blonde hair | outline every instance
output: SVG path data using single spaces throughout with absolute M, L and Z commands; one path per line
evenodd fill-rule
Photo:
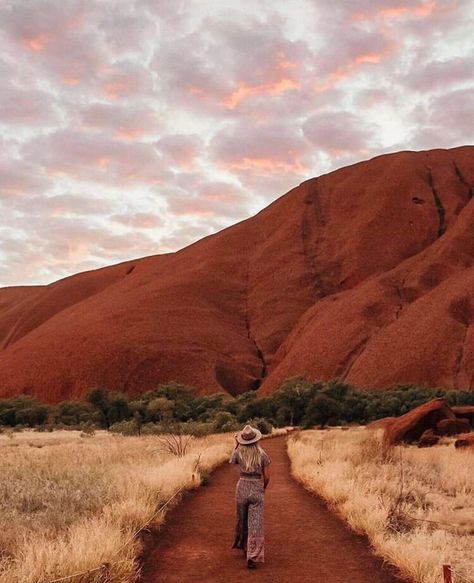
M 262 456 L 262 449 L 258 443 L 251 443 L 253 444 L 245 445 L 239 444 L 238 449 L 238 454 L 241 466 L 245 472 L 252 473 L 257 472 L 261 468 Z

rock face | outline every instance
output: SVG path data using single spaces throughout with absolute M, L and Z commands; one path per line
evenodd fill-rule
M 94 385 L 135 393 L 155 387 L 158 383 L 172 380 L 196 386 L 201 393 L 227 392 L 234 395 L 253 388 L 265 395 L 278 388 L 281 382 L 294 375 L 323 380 L 338 377 L 359 387 L 380 389 L 398 382 L 469 390 L 474 388 L 474 178 L 474 147 L 468 146 L 453 149 L 383 155 L 304 182 L 252 218 L 172 254 L 150 257 L 70 277 L 47 286 L 0 289 L 0 397 L 29 392 L 49 401 L 80 397 Z

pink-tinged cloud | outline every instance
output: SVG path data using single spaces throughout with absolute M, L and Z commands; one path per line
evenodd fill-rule
M 466 123 L 466 120 L 472 119 L 474 114 L 474 92 L 470 89 L 460 89 L 432 98 L 426 106 L 419 107 L 413 112 L 412 119 L 416 127 L 410 140 L 421 147 L 428 148 L 435 140 L 439 147 L 450 147 L 454 145 L 472 144 L 473 140 L 472 124 Z
M 108 133 L 115 138 L 126 140 L 139 140 L 149 135 L 158 134 L 161 124 L 158 112 L 150 108 L 139 107 L 100 103 L 95 103 L 79 111 L 78 118 L 79 122 L 86 128 L 91 128 L 97 130 L 101 130 Z
M 300 90 L 301 84 L 295 76 L 299 67 L 298 63 L 289 59 L 283 50 L 278 50 L 275 56 L 275 61 L 274 70 L 269 71 L 271 78 L 254 84 L 250 84 L 245 81 L 237 82 L 237 87 L 228 95 L 222 98 L 219 103 L 225 107 L 232 110 L 236 108 L 242 101 L 254 96 L 279 96 L 289 91 Z
M 172 134 L 164 137 L 157 141 L 156 146 L 164 158 L 166 163 L 185 171 L 189 171 L 195 164 L 202 150 L 203 146 L 202 140 L 196 135 Z
M 384 59 L 393 54 L 398 47 L 398 42 L 393 41 L 382 50 L 378 51 L 375 50 L 358 54 L 342 65 L 338 66 L 332 71 L 322 80 L 315 83 L 314 88 L 317 93 L 321 93 L 325 92 L 358 73 L 361 70 L 363 70 L 365 65 L 379 65 Z
M 39 161 L 50 175 L 59 177 L 64 176 L 80 180 L 93 180 L 99 183 L 121 186 L 137 183 L 156 184 L 162 181 L 163 175 L 163 170 L 161 166 L 161 158 L 156 149 L 151 144 L 141 143 L 134 144 L 118 140 L 109 139 L 83 131 L 61 130 L 50 135 L 41 136 L 31 141 L 23 150 L 25 156 L 30 159 Z
M 365 12 L 356 12 L 351 15 L 351 19 L 357 22 L 378 19 L 390 19 L 408 18 L 412 17 L 417 18 L 422 18 L 429 17 L 439 6 L 438 0 L 423 0 L 421 1 L 411 0 L 408 2 L 393 2 L 393 6 L 379 7 L 375 6 Z
M 212 141 L 211 147 L 215 161 L 220 167 L 235 172 L 242 177 L 246 173 L 255 174 L 289 173 L 300 175 L 306 173 L 305 157 L 308 153 L 308 145 L 299 129 L 293 129 L 281 124 L 264 125 L 256 126 L 250 123 L 241 123 L 220 132 Z
M 110 218 L 114 221 L 123 225 L 131 228 L 146 229 L 153 229 L 162 226 L 162 220 L 157 216 L 152 214 L 144 213 L 137 213 L 133 214 L 126 214 L 114 215 Z
M 321 150 L 337 158 L 349 154 L 359 153 L 366 156 L 369 152 L 369 145 L 374 143 L 375 135 L 374 129 L 370 127 L 359 117 L 349 112 L 340 111 L 338 112 L 322 112 L 311 117 L 303 125 L 304 134 L 317 150 Z
M 301 87 L 298 82 L 288 78 L 283 78 L 277 81 L 259 84 L 258 85 L 250 86 L 243 83 L 238 84 L 238 88 L 228 96 L 222 99 L 219 103 L 229 109 L 234 109 L 240 102 L 249 97 L 257 95 L 262 95 L 277 96 L 291 90 L 297 90 Z
M 251 200 L 246 192 L 232 184 L 223 182 L 201 182 L 198 175 L 189 174 L 185 179 L 180 181 L 180 188 L 169 193 L 167 201 L 169 211 L 178 217 L 183 216 L 201 219 L 216 219 L 230 216 L 235 220 L 248 216 Z
M 410 89 L 426 93 L 435 90 L 444 89 L 445 91 L 459 84 L 469 83 L 472 79 L 472 72 L 474 64 L 474 58 L 469 56 L 445 60 L 437 60 L 429 62 L 419 68 L 416 75 L 408 74 L 400 79 L 403 84 Z
M 111 101 L 117 101 L 124 98 L 143 95 L 151 92 L 153 87 L 152 78 L 150 72 L 136 63 L 128 61 L 111 67 L 110 73 L 103 76 L 101 84 L 102 96 Z
M 71 193 L 52 196 L 40 199 L 45 209 L 55 216 L 62 215 L 76 215 L 80 216 L 101 215 L 106 215 L 110 213 L 112 209 L 112 205 L 104 199 L 97 196 L 87 196 Z
M 52 184 L 51 180 L 46 176 L 41 168 L 34 164 L 30 164 L 20 160 L 0 158 L 0 200 L 5 198 L 14 197 L 24 197 L 29 194 L 33 193 L 38 194 L 43 194 Z
M 25 47 L 35 52 L 39 52 L 44 50 L 50 38 L 50 36 L 46 34 L 42 33 L 43 34 L 38 34 L 32 37 L 28 37 L 26 36 L 22 38 L 22 42 Z
M 280 24 L 272 21 L 262 28 L 261 23 L 257 22 L 243 24 L 228 21 L 212 22 L 208 23 L 206 36 L 193 33 L 181 38 L 166 51 L 157 52 L 154 62 L 154 68 L 163 82 L 163 88 L 169 97 L 188 107 L 220 117 L 231 115 L 243 105 L 258 98 L 270 100 L 282 99 L 287 95 L 299 91 L 302 87 L 301 76 L 305 73 L 306 62 L 310 62 L 312 56 L 305 43 L 300 41 L 290 41 L 285 37 Z M 189 46 L 195 47 L 192 53 L 187 50 Z
M 4 85 L 0 90 L 0 124 L 29 126 L 32 127 L 40 125 L 51 125 L 57 123 L 60 119 L 58 112 L 51 95 L 43 91 L 32 89 L 25 90 L 9 85 Z

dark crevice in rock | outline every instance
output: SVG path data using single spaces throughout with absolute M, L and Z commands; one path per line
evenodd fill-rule
M 395 311 L 395 319 L 397 320 L 400 316 L 400 314 L 404 307 L 406 303 L 406 301 L 404 297 L 403 292 L 405 284 L 405 277 L 400 284 L 401 285 L 396 285 L 394 286 L 398 297 L 400 301 L 396 304 Z
M 370 339 L 370 336 L 368 336 L 361 341 L 349 352 L 340 368 L 343 370 L 340 374 L 336 375 L 341 381 L 345 381 L 359 357 L 362 355 L 365 350 Z
M 134 270 L 136 266 L 134 265 L 132 265 L 132 266 L 128 268 L 125 275 L 127 275 L 131 274 Z
M 312 280 L 311 287 L 314 300 L 318 300 L 323 298 L 330 293 L 324 284 L 321 271 L 318 269 L 315 250 L 315 245 L 311 240 L 311 229 L 322 229 L 326 224 L 326 220 L 320 204 L 317 188 L 317 183 L 315 180 L 315 186 L 307 195 L 304 200 L 305 206 L 303 211 L 301 233 L 303 252 L 305 261 Z M 316 234 L 316 240 L 319 238 Z
M 449 313 L 453 320 L 462 326 L 463 331 L 459 349 L 455 362 L 453 375 L 454 379 L 454 388 L 460 388 L 459 383 L 459 379 L 464 359 L 466 342 L 470 326 L 474 320 L 474 305 L 469 295 L 458 298 L 452 301 L 449 306 Z
M 446 229 L 446 212 L 444 206 L 437 190 L 434 184 L 433 174 L 432 173 L 431 168 L 427 167 L 428 173 L 428 183 L 430 187 L 432 192 L 434 202 L 438 216 L 438 225 L 437 238 L 439 238 L 445 233 Z
M 247 263 L 245 294 L 245 304 L 244 321 L 247 333 L 247 338 L 252 342 L 257 356 L 260 361 L 261 365 L 259 376 L 255 381 L 254 390 L 258 390 L 263 380 L 267 375 L 267 366 L 264 355 L 255 337 L 252 332 L 249 311 L 249 303 L 248 299 L 250 276 L 250 262 Z
M 469 324 L 464 324 L 464 330 L 462 339 L 458 353 L 455 363 L 454 380 L 454 389 L 460 389 L 459 382 L 459 377 L 464 358 L 465 349 L 466 341 L 468 335 L 469 329 Z
M 474 194 L 474 188 L 467 181 L 455 161 L 453 161 L 454 169 L 456 175 L 459 180 L 464 187 L 466 188 L 467 192 L 467 202 L 468 202 L 473 198 Z

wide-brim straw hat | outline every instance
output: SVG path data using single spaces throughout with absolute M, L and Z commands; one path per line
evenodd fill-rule
M 236 439 L 239 444 L 244 445 L 248 445 L 258 442 L 262 437 L 262 433 L 257 429 L 247 424 L 241 431 L 236 434 Z

